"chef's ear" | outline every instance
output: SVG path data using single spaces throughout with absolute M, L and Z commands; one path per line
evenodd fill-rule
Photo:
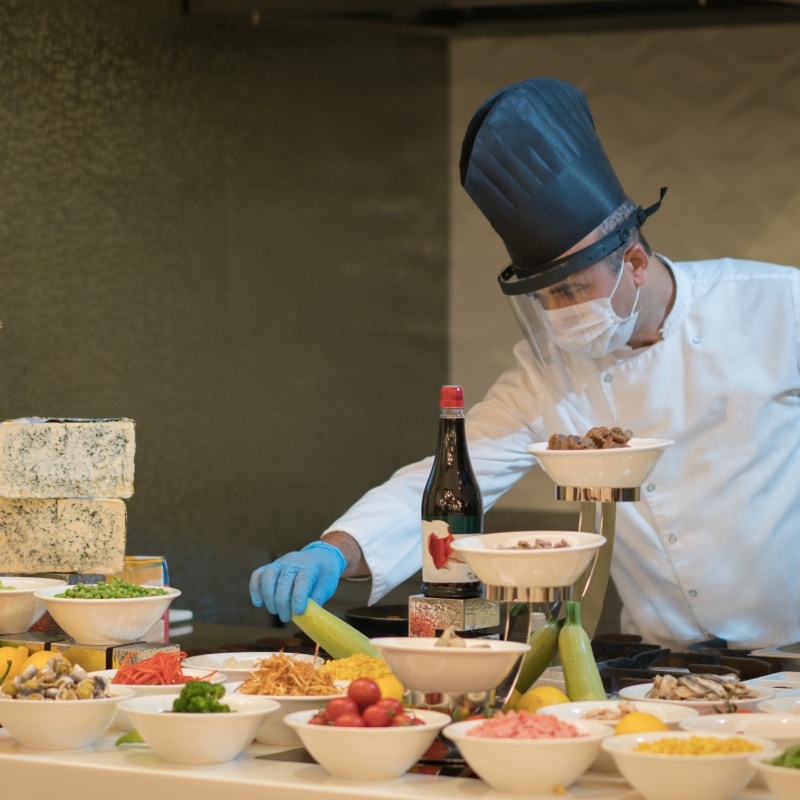
M 623 258 L 623 268 L 630 262 L 633 272 L 634 283 L 639 289 L 645 284 L 647 277 L 647 270 L 649 263 L 649 257 L 641 244 L 637 242 L 629 247 L 626 251 Z

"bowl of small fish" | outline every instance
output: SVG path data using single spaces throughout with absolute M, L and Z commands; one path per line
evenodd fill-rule
M 675 703 L 696 709 L 700 715 L 716 713 L 723 714 L 744 710 L 756 710 L 758 705 L 764 701 L 773 697 L 775 693 L 771 688 L 745 684 L 734 674 L 722 675 L 712 674 L 688 673 L 677 677 L 669 674 L 656 675 L 653 683 L 639 684 L 621 688 L 618 693 L 623 699 L 646 703 Z

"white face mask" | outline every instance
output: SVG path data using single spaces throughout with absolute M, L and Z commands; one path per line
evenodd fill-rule
M 625 346 L 633 333 L 639 312 L 634 310 L 638 302 L 639 294 L 638 286 L 631 314 L 625 319 L 621 318 L 613 308 L 611 300 L 620 282 L 624 264 L 619 273 L 614 289 L 609 297 L 549 310 L 542 308 L 542 315 L 552 337 L 559 347 L 574 354 L 597 358 Z

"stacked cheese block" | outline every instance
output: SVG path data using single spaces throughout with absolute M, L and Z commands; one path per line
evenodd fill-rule
M 0 573 L 32 574 L 47 572 L 107 575 L 122 572 L 126 545 L 126 507 L 123 499 L 133 495 L 135 428 L 132 419 L 76 420 L 28 418 L 0 423 Z

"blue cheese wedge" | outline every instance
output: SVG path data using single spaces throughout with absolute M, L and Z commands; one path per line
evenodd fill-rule
M 0 496 L 12 498 L 129 498 L 133 493 L 135 442 L 135 424 L 130 419 L 98 420 L 78 420 L 26 418 L 0 423 Z
M 126 541 L 126 505 L 121 499 L 52 499 L 0 498 L 0 572 L 20 573 L 61 572 L 81 572 L 91 574 L 115 574 L 123 570 Z

